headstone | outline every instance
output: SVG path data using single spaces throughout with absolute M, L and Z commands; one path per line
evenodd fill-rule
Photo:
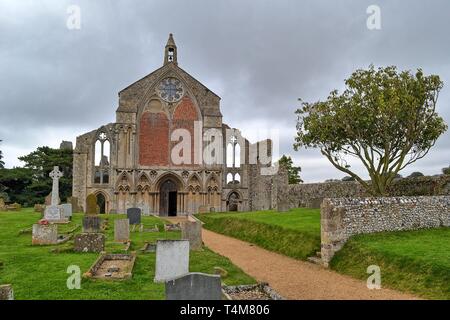
M 74 239 L 74 252 L 100 252 L 104 251 L 105 241 L 105 235 L 101 233 L 82 233 L 76 235 Z
M 35 204 L 34 207 L 34 212 L 43 213 L 44 213 L 45 207 L 44 205 L 40 204 Z
M 59 206 L 62 212 L 62 217 L 67 219 L 71 219 L 72 215 L 72 204 L 68 203 L 69 204 L 62 204 Z
M 34 224 L 32 228 L 32 244 L 35 245 L 39 245 L 56 244 L 58 240 L 57 225 L 55 224 L 49 224 L 45 225 L 39 224 Z
M 53 221 L 63 220 L 64 218 L 62 215 L 61 210 L 58 206 L 59 202 L 59 179 L 64 175 L 59 170 L 59 166 L 54 166 L 53 170 L 49 174 L 53 181 L 52 185 L 51 200 L 51 204 L 45 208 L 44 217 L 46 220 Z
M 6 206 L 5 205 L 4 199 L 0 197 L 0 211 L 6 210 L 5 209 Z
M 278 200 L 277 203 L 277 211 L 280 212 L 285 212 L 289 211 L 290 207 L 289 209 L 289 204 L 287 200 Z
M 3 300 L 14 300 L 14 295 L 12 285 L 8 284 L 3 284 L 5 285 L 0 285 L 0 301 Z
M 63 220 L 62 211 L 60 207 L 59 206 L 55 206 L 49 205 L 51 206 L 46 206 L 44 213 L 44 218 L 49 221 L 58 221 Z
M 149 215 L 150 215 L 150 208 L 149 206 L 145 204 L 140 204 L 142 205 L 139 205 L 140 210 L 141 208 L 142 215 L 146 216 Z
M 83 227 L 83 232 L 86 233 L 96 233 L 100 232 L 101 226 L 101 219 L 99 216 L 95 215 L 87 215 L 83 217 L 83 223 L 82 221 Z
M 221 300 L 222 296 L 221 279 L 220 275 L 210 275 L 202 273 L 188 273 L 188 274 L 175 278 L 166 281 L 165 286 L 166 300 Z
M 129 223 L 132 225 L 140 224 L 141 222 L 141 209 L 139 208 L 128 208 L 127 211 L 127 218 L 129 219 Z
M 100 213 L 97 211 L 97 199 L 95 195 L 93 194 L 91 194 L 87 196 L 86 203 L 86 214 L 96 214 Z
M 72 206 L 72 212 L 78 213 L 83 211 L 81 207 L 80 209 L 79 202 L 79 201 L 77 197 L 68 197 L 67 199 L 67 203 L 70 203 Z
M 189 269 L 189 240 L 157 240 L 156 257 L 155 277 L 154 282 L 165 282 L 165 281 L 188 273 Z
M 198 250 L 202 248 L 202 225 L 200 222 L 196 221 L 195 222 L 191 221 L 183 221 L 181 224 L 182 239 L 188 240 L 190 245 L 190 249 L 193 250 Z
M 6 205 L 6 209 L 4 210 L 9 211 L 21 211 L 22 207 L 21 205 L 17 203 L 12 203 L 14 204 Z
M 124 242 L 129 240 L 130 234 L 129 223 L 129 219 L 117 219 L 115 220 L 114 231 L 114 238 L 116 242 Z

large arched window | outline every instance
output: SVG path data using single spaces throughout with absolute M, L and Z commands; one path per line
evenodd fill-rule
M 227 152 L 226 157 L 227 155 L 226 161 L 227 167 L 232 167 L 239 168 L 241 164 L 241 148 L 237 138 L 233 135 L 230 139 L 230 143 L 228 143 L 227 148 Z
M 110 158 L 111 148 L 110 143 L 105 133 L 101 132 L 97 137 L 94 148 L 94 183 L 103 184 L 109 184 L 109 178 Z

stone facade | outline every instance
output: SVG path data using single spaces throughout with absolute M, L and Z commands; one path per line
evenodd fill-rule
M 119 105 L 116 111 L 116 122 L 107 124 L 97 129 L 77 137 L 73 163 L 73 197 L 78 198 L 80 207 L 86 212 L 86 200 L 89 195 L 95 195 L 99 213 L 125 213 L 128 208 L 135 207 L 142 208 L 144 214 L 167 215 L 186 215 L 197 213 L 200 207 L 210 211 L 240 211 L 272 208 L 271 176 L 261 175 L 257 152 L 265 152 L 270 159 L 272 146 L 269 140 L 252 144 L 237 130 L 223 123 L 220 108 L 220 97 L 214 93 L 178 66 L 176 45 L 171 34 L 165 49 L 165 58 L 163 66 L 119 92 Z M 215 161 L 210 162 L 200 157 L 204 148 L 214 146 L 213 142 L 220 142 L 221 147 L 210 153 Z M 179 132 L 189 133 L 191 140 L 178 137 Z M 182 155 L 184 161 L 178 162 L 172 155 Z M 185 148 L 177 154 L 181 140 Z M 226 163 L 230 156 L 234 161 Z M 271 166 L 270 161 L 263 166 Z
M 369 196 L 358 182 L 332 181 L 334 182 L 314 183 L 310 183 L 290 185 L 286 188 L 287 192 L 280 191 L 287 200 L 291 208 L 298 207 L 304 207 L 319 208 L 324 198 L 352 198 L 365 197 Z M 438 175 L 436 176 L 426 176 L 420 177 L 399 179 L 395 180 L 389 191 L 391 196 L 422 196 L 445 195 L 450 195 L 450 175 Z
M 450 227 L 450 196 L 420 196 L 418 197 L 393 197 L 371 198 L 353 198 L 325 199 L 322 204 L 321 209 L 321 255 L 323 263 L 327 265 L 337 250 L 340 250 L 345 243 L 352 235 L 385 231 L 390 231 L 413 230 L 425 228 L 435 228 L 445 226 Z

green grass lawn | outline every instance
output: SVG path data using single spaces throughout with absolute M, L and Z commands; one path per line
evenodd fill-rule
M 315 252 L 320 250 L 320 209 L 315 209 L 297 208 L 289 211 L 281 213 L 273 211 L 261 211 L 237 213 L 217 213 L 196 215 L 197 217 L 205 223 L 204 228 L 233 237 L 256 244 L 266 249 L 284 254 L 291 257 L 304 260 L 308 257 L 315 254 Z
M 369 265 L 379 265 L 381 272 L 381 285 L 408 292 L 427 298 L 438 299 L 450 299 L 450 228 L 441 228 L 439 229 L 425 229 L 416 231 L 386 232 L 353 236 L 334 257 L 330 264 L 331 268 L 345 274 L 365 280 L 368 276 L 366 270 Z
M 353 236 L 335 256 L 329 266 L 339 272 L 364 280 L 370 275 L 366 273 L 368 265 L 378 265 L 381 270 L 382 286 L 412 293 L 425 298 L 442 299 L 450 299 L 450 227 L 439 229 L 425 229 L 416 231 L 388 232 Z M 236 238 L 250 242 L 272 251 L 303 260 L 320 250 L 320 209 L 297 208 L 285 213 L 280 213 L 273 211 L 208 214 L 196 215 L 205 223 L 204 228 Z
M 48 246 L 31 246 L 31 233 L 24 233 L 19 235 L 19 231 L 30 227 L 40 218 L 40 214 L 34 213 L 32 209 L 24 209 L 20 212 L 0 212 L 0 261 L 4 265 L 0 269 L 0 284 L 12 283 L 16 299 L 164 299 L 164 284 L 157 284 L 153 283 L 155 264 L 155 253 L 138 254 L 134 268 L 132 279 L 119 281 L 109 281 L 90 279 L 83 279 L 80 290 L 67 290 L 66 282 L 70 274 L 65 273 L 70 265 L 76 265 L 80 267 L 82 273 L 86 272 L 99 255 L 92 253 L 74 253 L 71 249 L 73 245 L 73 240 L 64 244 Z M 231 263 L 228 259 L 205 248 L 201 251 L 190 251 L 190 271 L 212 273 L 215 266 L 221 267 L 228 271 L 228 276 L 222 280 L 227 285 L 252 284 L 256 281 Z M 132 243 L 131 250 L 137 250 L 143 247 L 145 241 L 153 242 L 157 239 L 180 239 L 180 232 L 164 232 L 162 228 L 164 221 L 155 217 L 141 217 L 146 229 L 158 224 L 161 232 L 155 233 L 147 233 L 131 232 Z M 109 229 L 105 231 L 107 252 L 123 252 L 124 245 L 114 243 L 114 219 L 126 217 L 123 215 L 103 215 L 109 218 Z M 67 225 L 58 225 L 59 234 L 67 232 L 77 224 L 81 225 L 82 214 L 75 214 L 71 223 Z M 54 248 L 62 249 L 60 253 L 51 253 Z M 76 232 L 81 232 L 81 227 Z

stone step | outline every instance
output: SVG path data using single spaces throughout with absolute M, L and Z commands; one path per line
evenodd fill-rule
M 308 256 L 307 261 L 315 264 L 322 265 L 322 259 L 318 257 L 314 256 L 310 257 L 309 258 Z

